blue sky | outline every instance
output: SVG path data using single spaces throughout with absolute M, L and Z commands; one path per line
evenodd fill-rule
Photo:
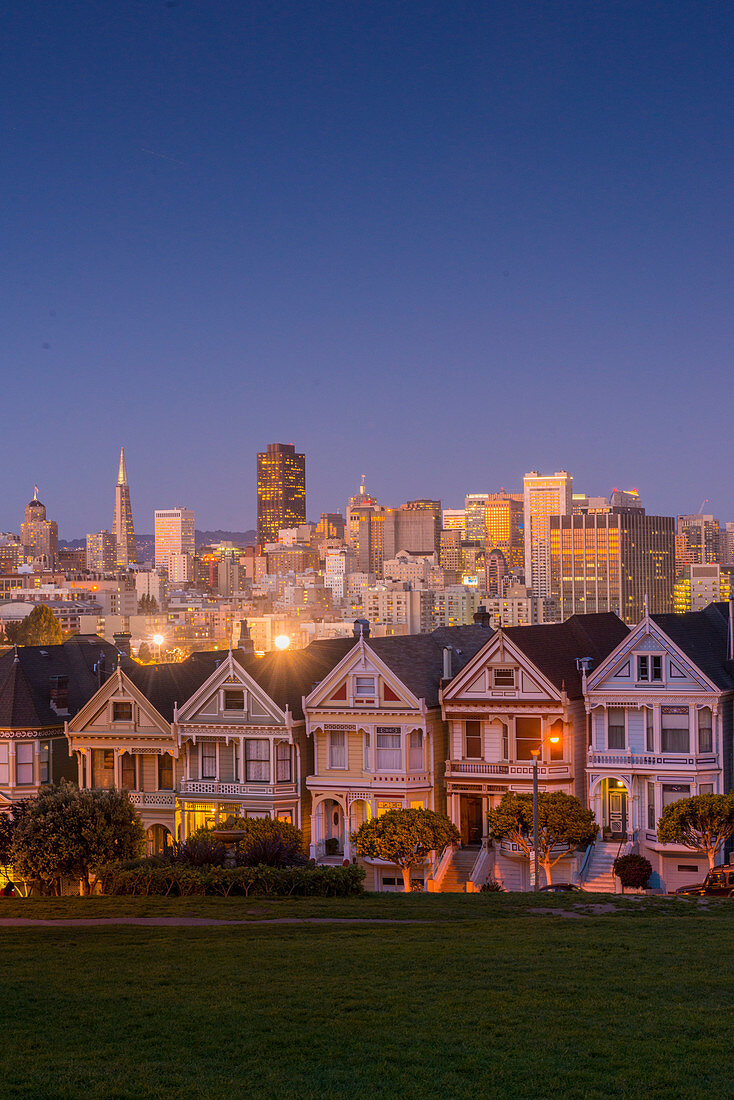
M 519 487 L 525 470 L 570 469 L 577 490 L 605 494 L 614 486 L 638 486 L 651 512 L 695 511 L 706 496 L 721 519 L 734 519 L 731 440 L 733 86 L 731 60 L 734 9 L 728 3 L 435 3 L 261 2 L 214 0 L 27 2 L 5 7 L 0 75 L 4 276 L 2 343 L 4 424 L 0 529 L 16 529 L 34 484 L 67 539 L 110 524 L 119 445 L 125 442 L 137 530 L 151 531 L 153 508 L 181 504 L 195 509 L 198 527 L 248 528 L 255 523 L 255 453 L 270 441 L 293 442 L 307 454 L 308 515 L 341 509 L 365 472 L 369 489 L 387 504 L 429 495 L 456 507 L 467 492 Z

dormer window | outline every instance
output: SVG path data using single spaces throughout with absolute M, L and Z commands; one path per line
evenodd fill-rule
M 662 655 L 638 655 L 637 660 L 637 678 L 638 682 L 654 682 L 661 683 L 663 678 L 662 673 Z
M 495 668 L 493 671 L 493 686 L 497 688 L 513 688 L 515 685 L 515 669 L 511 668 Z
M 376 695 L 375 688 L 375 678 L 371 676 L 355 676 L 354 681 L 354 694 L 355 698 L 372 698 Z
M 235 711 L 240 712 L 244 711 L 244 691 L 238 690 L 224 690 L 224 711 Z
M 112 718 L 113 722 L 132 722 L 132 702 L 113 702 L 112 711 Z

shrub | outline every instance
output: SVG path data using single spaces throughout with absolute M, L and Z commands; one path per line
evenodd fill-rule
M 152 859 L 145 861 L 136 861 L 139 865 L 108 864 L 102 871 L 100 876 L 103 892 L 110 895 L 211 896 L 351 896 L 363 892 L 364 870 L 356 866 L 340 867 L 307 866 L 280 869 L 261 865 L 254 867 L 195 867 L 173 862 L 162 866 L 159 861 Z
M 486 882 L 481 885 L 480 892 L 484 893 L 497 892 L 505 892 L 504 887 L 497 880 L 492 877 L 490 877 Z
M 629 854 L 616 858 L 614 864 L 614 873 L 619 877 L 623 887 L 638 888 L 646 888 L 653 871 L 651 863 L 646 858 L 636 854 Z

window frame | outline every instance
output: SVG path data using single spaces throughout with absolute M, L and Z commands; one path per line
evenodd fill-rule
M 112 722 L 132 722 L 133 718 L 132 713 L 132 701 L 128 700 L 112 700 Z M 118 711 L 125 707 L 128 712 L 125 716 L 121 716 Z
M 218 747 L 216 742 L 210 742 L 202 741 L 200 744 L 200 774 L 202 780 L 216 780 L 218 775 Z M 205 760 L 210 760 L 213 759 L 213 766 L 214 770 L 212 774 L 205 773 Z M 214 752 L 205 751 L 210 749 Z
M 249 783 L 270 783 L 271 773 L 271 751 L 269 738 L 261 738 L 247 737 L 244 741 L 244 755 L 245 771 L 244 782 Z M 265 776 L 251 777 L 250 765 L 266 765 L 263 769 Z M 266 746 L 266 756 L 249 756 L 256 745 L 261 746 Z
M 288 783 L 292 782 L 292 755 L 290 742 L 281 740 L 276 742 L 275 749 L 276 783 Z M 281 774 L 281 765 L 287 764 L 287 774 Z M 283 756 L 283 749 L 285 752 Z
M 376 675 L 359 675 L 355 674 L 353 677 L 352 688 L 352 693 L 355 700 L 367 699 L 368 698 L 372 699 L 376 697 L 377 693 Z M 366 688 L 367 681 L 371 686 L 368 691 Z M 361 683 L 364 690 L 359 689 Z
M 471 719 L 464 722 L 464 759 L 469 760 L 483 760 L 483 755 L 482 721 L 478 719 Z M 474 752 L 470 753 L 470 740 L 473 744 L 473 748 L 478 748 L 478 752 Z M 469 725 L 476 728 L 475 732 L 469 732 Z
M 516 688 L 516 669 L 513 667 L 494 667 L 492 670 L 492 684 L 493 688 Z M 502 674 L 506 674 L 509 678 L 506 682 L 502 682 L 500 678 Z
M 333 730 L 328 732 L 327 753 L 327 768 L 330 770 L 346 770 L 348 766 L 348 747 L 347 734 L 345 730 Z M 340 743 L 335 743 L 335 739 L 341 739 Z
M 607 707 L 607 751 L 624 751 L 627 747 L 627 715 L 626 708 L 616 707 Z M 622 744 L 612 744 L 612 730 L 619 731 L 621 728 L 622 734 L 621 738 Z M 621 711 L 623 718 L 622 724 L 611 722 L 612 711 Z
M 375 728 L 375 771 L 380 772 L 389 772 L 394 773 L 403 771 L 403 732 L 401 727 L 379 727 Z M 390 738 L 397 741 L 397 745 L 380 745 L 380 738 Z M 392 754 L 390 758 L 386 756 L 382 759 L 390 762 L 381 762 L 381 753 Z
M 241 714 L 245 712 L 245 694 L 244 689 L 230 688 L 224 688 L 222 694 L 222 713 L 236 713 Z M 241 705 L 235 706 L 228 705 L 228 697 L 238 696 Z
M 698 754 L 710 754 L 714 752 L 713 723 L 714 723 L 712 707 L 700 707 L 696 713 L 696 741 Z M 701 721 L 701 716 L 708 710 L 709 720 L 708 726 L 702 726 Z M 708 732 L 708 747 L 704 747 L 702 740 L 702 734 Z
M 16 786 L 34 786 L 34 741 L 21 741 L 16 743 L 15 762 L 15 771 L 16 769 L 15 782 Z M 30 768 L 30 779 L 21 779 L 20 767 L 25 769 Z M 30 759 L 21 761 L 19 753 L 24 752 L 29 749 Z

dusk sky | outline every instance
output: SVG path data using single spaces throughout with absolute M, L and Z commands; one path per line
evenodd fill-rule
M 17 531 L 35 482 L 64 539 L 110 526 L 120 443 L 125 444 L 136 530 L 150 533 L 154 507 L 193 507 L 198 528 L 255 526 L 255 454 L 271 441 L 291 442 L 307 455 L 307 515 L 342 510 L 365 472 L 369 491 L 387 505 L 426 495 L 460 507 L 465 492 L 520 488 L 526 470 L 570 470 L 575 490 L 598 494 L 636 485 L 650 513 L 696 512 L 705 496 L 721 520 L 734 520 L 732 461 L 733 5 L 729 2 L 346 2 L 214 0 L 85 0 L 57 3 L 4 4 L 0 86 L 2 104 L 3 404 L 0 529 Z

